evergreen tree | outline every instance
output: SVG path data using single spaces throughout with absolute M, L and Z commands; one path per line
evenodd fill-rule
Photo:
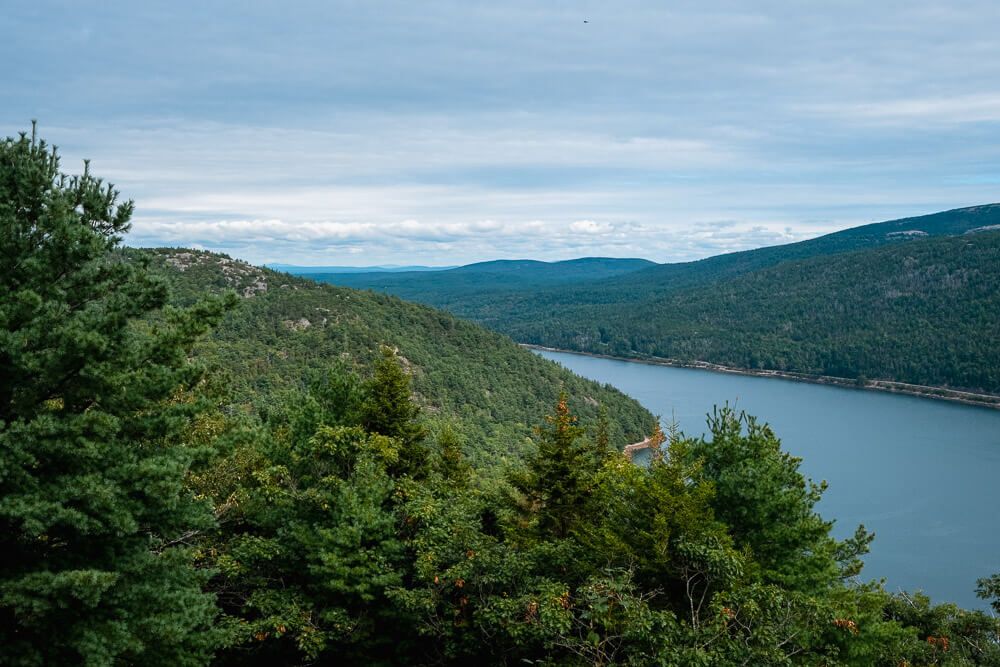
M 196 451 L 180 446 L 179 435 L 198 406 L 188 395 L 200 374 L 186 359 L 195 338 L 222 315 L 223 302 L 203 303 L 187 311 L 165 310 L 166 289 L 140 266 L 115 252 L 133 209 L 132 202 L 120 202 L 115 188 L 90 175 L 88 164 L 80 177 L 60 174 L 57 150 L 36 139 L 34 131 L 0 142 L 0 403 L 0 641 L 0 663 L 26 665 L 139 663 L 180 665 L 205 663 L 212 647 L 213 598 L 201 591 L 203 577 L 193 566 L 185 542 L 212 523 L 211 513 L 184 488 L 184 476 Z
M 615 452 L 611 445 L 610 422 L 606 406 L 601 405 L 599 409 L 597 422 L 595 426 L 593 436 L 594 454 L 595 460 L 599 463 L 605 463 Z
M 844 544 L 837 543 L 830 535 L 832 523 L 823 519 L 814 509 L 826 487 L 825 482 L 816 484 L 799 473 L 800 460 L 781 450 L 780 441 L 769 426 L 727 406 L 714 412 L 708 424 L 712 439 L 695 442 L 687 455 L 702 462 L 702 472 L 715 486 L 714 507 L 717 517 L 727 524 L 738 546 L 750 548 L 766 582 L 778 584 L 792 590 L 811 592 L 822 589 L 839 580 L 842 573 L 856 574 L 860 567 L 858 557 L 867 551 L 871 536 L 862 528 Z
M 569 410 L 567 393 L 561 391 L 554 414 L 547 417 L 548 426 L 538 428 L 538 449 L 530 456 L 527 473 L 516 477 L 511 481 L 524 498 L 526 507 L 538 533 L 558 539 L 567 538 L 584 509 L 598 465 L 583 438 L 584 429 L 576 424 L 577 419 Z
M 438 472 L 443 479 L 458 488 L 464 488 L 468 483 L 472 473 L 471 467 L 466 460 L 463 451 L 462 442 L 456 430 L 449 424 L 445 424 L 440 430 L 436 439 L 438 447 L 437 466 Z
M 399 470 L 414 476 L 426 475 L 428 454 L 424 441 L 427 434 L 425 426 L 417 420 L 421 411 L 411 397 L 411 383 L 409 375 L 404 371 L 393 349 L 382 345 L 380 356 L 375 360 L 373 376 L 365 383 L 362 391 L 361 424 L 368 432 L 384 435 L 398 440 L 401 446 Z

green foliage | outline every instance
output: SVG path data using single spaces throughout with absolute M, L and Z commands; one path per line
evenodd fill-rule
M 220 573 L 213 583 L 226 613 L 232 651 L 223 654 L 223 662 L 273 664 L 295 664 L 337 651 L 345 656 L 369 653 L 374 661 L 383 644 L 396 634 L 391 614 L 385 607 L 385 589 L 402 583 L 406 568 L 406 549 L 398 528 L 398 481 L 389 471 L 399 463 L 401 443 L 384 435 L 368 433 L 358 426 L 321 425 L 313 436 L 302 441 L 289 438 L 287 428 L 255 433 L 215 466 L 218 471 L 239 470 L 230 477 L 232 486 L 202 489 L 215 495 L 216 503 L 231 502 L 225 529 L 205 544 L 203 554 Z M 219 478 L 213 471 L 201 481 Z
M 533 425 L 539 422 L 564 387 L 583 425 L 593 426 L 603 405 L 608 412 L 610 440 L 616 448 L 641 439 L 653 426 L 652 414 L 614 388 L 585 380 L 491 332 L 445 313 L 383 295 L 338 288 L 252 266 L 220 255 L 181 248 L 126 252 L 138 262 L 148 257 L 151 268 L 169 283 L 176 305 L 193 304 L 202 294 L 232 289 L 245 296 L 208 339 L 196 346 L 196 357 L 220 376 L 230 410 L 248 410 L 267 419 L 284 419 L 282 412 L 295 404 L 306 390 L 330 410 L 361 409 L 351 397 L 321 397 L 312 387 L 327 387 L 328 392 L 361 390 L 329 386 L 330 377 L 352 377 L 330 372 L 335 367 L 367 377 L 386 346 L 391 348 L 410 379 L 412 394 L 431 428 L 447 422 L 466 445 L 469 462 L 478 468 L 497 470 L 517 462 L 529 447 Z
M 977 583 L 977 595 L 981 598 L 989 601 L 993 609 L 996 613 L 1000 614 L 1000 574 L 995 574 L 989 577 L 979 579 Z
M 798 469 L 800 461 L 781 450 L 779 441 L 769 427 L 727 406 L 714 412 L 708 423 L 711 437 L 695 444 L 689 451 L 690 458 L 701 462 L 701 473 L 713 483 L 715 491 L 713 504 L 716 514 L 729 528 L 737 544 L 750 550 L 762 570 L 763 580 L 789 589 L 808 592 L 829 584 L 841 570 L 836 559 L 839 552 L 836 543 L 828 536 L 832 525 L 817 514 L 815 509 L 826 483 L 817 485 L 803 478 Z M 855 540 L 867 546 L 867 537 L 862 528 Z
M 889 598 L 882 612 L 884 618 L 908 629 L 916 641 L 911 641 L 908 648 L 912 651 L 911 663 L 917 665 L 1000 665 L 1000 636 L 996 617 L 977 611 L 967 611 L 950 604 L 932 605 L 928 597 L 919 593 L 910 595 L 903 593 Z
M 401 445 L 399 471 L 412 476 L 420 476 L 426 473 L 428 454 L 423 442 L 427 435 L 427 428 L 417 420 L 420 411 L 418 406 L 411 401 L 410 378 L 403 370 L 392 349 L 383 347 L 381 356 L 375 361 L 373 377 L 364 385 L 360 416 L 360 423 L 368 431 L 397 439 Z
M 563 392 L 559 397 L 554 415 L 547 418 L 548 426 L 538 429 L 539 440 L 537 449 L 529 455 L 525 473 L 514 477 L 513 486 L 522 496 L 522 502 L 535 530 L 544 535 L 553 535 L 560 538 L 566 537 L 575 526 L 590 494 L 598 462 L 582 440 L 584 429 L 576 425 L 576 418 L 569 411 L 567 394 Z
M 213 597 L 202 590 L 206 575 L 192 567 L 189 540 L 212 525 L 211 512 L 184 487 L 184 475 L 200 452 L 185 446 L 180 437 L 199 407 L 190 394 L 201 373 L 186 360 L 195 339 L 222 316 L 223 300 L 205 301 L 185 310 L 165 308 L 167 289 L 138 263 L 124 263 L 112 252 L 128 225 L 133 203 L 118 201 L 115 189 L 90 175 L 62 176 L 56 151 L 35 138 L 33 134 L 0 143 L 0 419 L 0 662 L 13 665 L 142 663 L 172 665 L 205 663 L 215 643 Z

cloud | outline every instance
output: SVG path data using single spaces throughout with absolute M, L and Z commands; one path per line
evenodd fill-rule
M 869 101 L 857 103 L 828 104 L 802 107 L 802 111 L 858 121 L 906 124 L 918 123 L 946 124 L 1000 122 L 1000 93 L 978 93 L 974 94 L 943 97 L 923 97 Z
M 499 5 L 442 0 L 418 4 L 394 0 L 376 6 L 347 0 L 302 0 L 291 13 L 279 3 L 221 0 L 184 12 L 169 4 L 110 1 L 94 7 L 46 0 L 12 0 L 4 6 L 5 39 L 0 42 L 0 59 L 11 64 L 0 73 L 0 123 L 12 134 L 38 116 L 44 136 L 62 146 L 65 169 L 78 172 L 81 157 L 138 203 L 131 244 L 205 245 L 258 261 L 304 261 L 451 264 L 499 256 L 555 259 L 584 254 L 636 255 L 667 262 L 802 238 L 862 223 L 995 200 L 1000 160 L 1000 42 L 995 36 L 1000 4 L 991 1 L 882 3 L 708 0 L 704 2 L 541 3 L 517 0 Z
M 599 223 L 592 220 L 581 220 L 570 223 L 570 229 L 573 233 L 593 235 L 598 234 L 605 234 L 613 229 L 613 225 L 606 223 Z

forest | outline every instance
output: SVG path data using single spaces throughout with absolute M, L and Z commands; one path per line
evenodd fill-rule
M 0 523 L 0 663 L 7 665 L 514 665 L 1000 665 L 1000 628 L 995 614 L 934 603 L 921 593 L 891 593 L 861 578 L 864 554 L 879 544 L 861 525 L 849 539 L 837 540 L 816 508 L 825 487 L 805 478 L 770 426 L 726 406 L 708 415 L 709 436 L 695 439 L 659 426 L 630 398 L 571 376 L 493 333 L 423 306 L 268 272 L 224 256 L 179 249 L 140 251 L 122 248 L 134 205 L 85 167 L 81 175 L 63 175 L 56 150 L 30 132 L 0 142 Z M 660 445 L 648 466 L 633 465 L 620 452 L 624 444 L 647 428 Z M 1000 614 L 1000 575 L 981 574 L 978 595 Z
M 254 411 L 267 416 L 296 401 L 289 397 L 311 388 L 325 386 L 341 372 L 364 374 L 380 355 L 380 347 L 389 345 L 411 374 L 415 401 L 421 406 L 432 429 L 450 428 L 463 437 L 470 460 L 485 463 L 517 457 L 529 443 L 533 425 L 540 422 L 563 388 L 570 394 L 570 404 L 582 423 L 592 428 L 606 411 L 610 435 L 616 443 L 636 442 L 652 431 L 654 418 L 646 409 L 614 388 L 582 379 L 518 346 L 508 338 L 438 310 L 383 295 L 335 287 L 249 265 L 221 255 L 192 249 L 123 250 L 130 260 L 148 262 L 149 270 L 170 285 L 172 305 L 190 306 L 206 295 L 235 290 L 241 297 L 214 330 L 193 348 L 196 359 L 207 366 L 224 394 L 219 400 L 231 405 L 252 405 Z
M 1000 393 L 999 352 L 992 343 L 1000 333 L 1000 205 L 989 205 L 864 226 L 797 243 L 723 255 L 691 263 L 657 265 L 616 276 L 531 286 L 493 274 L 490 288 L 475 287 L 453 270 L 428 273 L 412 279 L 401 274 L 325 275 L 316 279 L 385 291 L 445 309 L 528 343 L 570 350 L 638 358 L 658 357 L 683 362 L 704 362 L 754 370 L 771 370 L 846 378 L 859 381 L 885 380 L 995 394 Z

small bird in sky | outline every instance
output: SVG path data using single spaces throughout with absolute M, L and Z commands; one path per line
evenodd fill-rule
M 589 20 L 585 20 L 582 22 L 586 24 L 589 23 Z

